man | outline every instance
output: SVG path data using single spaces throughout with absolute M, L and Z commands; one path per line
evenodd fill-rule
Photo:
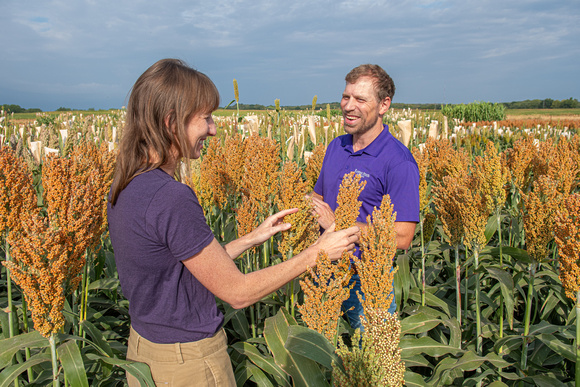
M 344 175 L 354 171 L 366 181 L 366 185 L 359 198 L 362 204 L 357 221 L 358 227 L 366 227 L 366 216 L 371 214 L 375 206 L 379 208 L 384 195 L 389 194 L 397 215 L 395 229 L 398 249 L 407 249 L 411 244 L 419 217 L 419 174 L 417 165 L 410 151 L 390 133 L 387 125 L 383 125 L 383 117 L 389 108 L 396 88 L 391 78 L 379 65 L 367 65 L 357 66 L 346 75 L 346 86 L 341 99 L 341 106 L 346 134 L 334 139 L 328 146 L 320 174 L 312 195 L 312 199 L 322 228 L 326 229 L 334 223 L 334 212 L 337 206 L 336 201 L 340 184 Z M 356 293 L 360 288 L 360 277 L 355 273 L 351 280 L 354 285 L 349 298 L 343 305 L 352 328 L 362 328 L 359 316 L 364 314 Z M 397 309 L 394 298 L 388 312 L 394 313 Z M 360 257 L 360 251 L 357 247 L 355 254 Z

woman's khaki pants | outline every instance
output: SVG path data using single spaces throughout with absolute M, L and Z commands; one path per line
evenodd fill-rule
M 213 337 L 194 342 L 167 344 L 159 344 L 151 342 L 142 337 L 131 327 L 128 345 L 127 360 L 142 362 L 149 365 L 156 386 L 170 386 L 174 387 L 189 386 L 203 387 L 208 386 L 235 386 L 235 380 L 229 356 L 227 352 L 227 344 L 226 335 L 223 329 L 219 330 Z M 140 385 L 136 378 L 127 373 L 127 380 L 130 387 L 136 387 Z

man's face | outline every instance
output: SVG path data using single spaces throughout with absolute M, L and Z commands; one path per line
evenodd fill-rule
M 360 136 L 375 128 L 382 127 L 382 116 L 388 109 L 390 105 L 390 98 L 388 97 L 382 101 L 378 101 L 377 93 L 375 91 L 372 78 L 363 76 L 358 79 L 355 83 L 347 83 L 341 99 L 341 105 L 344 121 L 344 128 L 347 133 Z

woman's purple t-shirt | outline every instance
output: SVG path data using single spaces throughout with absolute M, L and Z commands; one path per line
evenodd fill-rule
M 115 206 L 108 205 L 108 219 L 110 235 L 122 289 L 130 304 L 129 311 L 133 328 L 147 340 L 157 343 L 191 342 L 210 337 L 220 328 L 224 317 L 217 307 L 214 295 L 203 286 L 188 270 L 181 261 L 196 255 L 212 241 L 214 237 L 206 221 L 201 207 L 195 194 L 191 188 L 177 181 L 159 168 L 144 173 L 134 178 L 120 194 Z

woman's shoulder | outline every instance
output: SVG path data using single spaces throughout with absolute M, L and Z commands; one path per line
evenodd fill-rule
M 174 179 L 174 178 L 168 175 L 164 171 L 155 170 L 156 177 L 158 185 L 157 186 L 158 188 L 155 196 L 160 197 L 166 200 L 172 199 L 175 200 L 191 199 L 195 198 L 195 194 L 193 190 L 187 185 Z
M 135 202 L 140 202 L 140 206 L 144 206 L 148 207 L 151 203 L 161 201 L 169 204 L 172 203 L 179 204 L 186 201 L 190 202 L 196 200 L 193 190 L 188 186 L 176 180 L 171 176 L 159 169 L 149 170 L 136 176 L 121 193 L 120 197 L 124 197 L 124 201 Z M 135 203 L 129 205 L 135 205 Z

